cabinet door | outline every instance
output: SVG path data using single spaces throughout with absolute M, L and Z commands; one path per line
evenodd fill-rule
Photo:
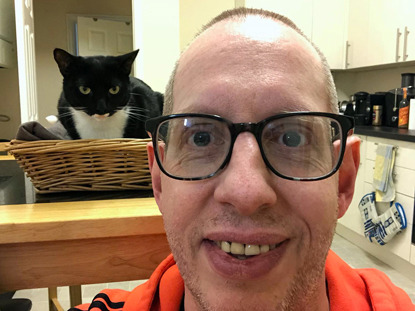
M 403 18 L 402 14 L 405 9 L 404 1 L 411 2 L 411 0 L 397 0 L 393 1 L 387 0 L 350 0 L 348 27 L 348 42 L 350 45 L 348 52 L 348 68 L 352 68 L 393 63 L 403 60 L 403 51 L 404 31 L 405 25 L 402 25 L 402 20 L 413 20 L 413 18 Z M 414 2 L 409 4 L 415 6 Z
M 401 53 L 400 61 L 411 61 L 415 60 L 415 20 L 414 15 L 415 5 L 415 1 L 411 0 L 400 0 L 397 14 L 399 17 L 399 28 L 402 34 L 402 38 L 400 43 L 401 47 L 400 53 Z
M 367 17 L 369 25 L 368 26 L 368 33 L 367 46 L 368 54 L 366 66 L 378 65 L 392 63 L 403 60 L 400 56 L 400 44 L 402 39 L 401 30 L 399 27 L 400 16 L 398 11 L 400 8 L 399 1 L 381 0 L 369 0 L 369 13 Z
M 338 0 L 334 1 L 330 0 L 313 0 L 313 17 L 312 40 L 325 56 L 331 69 L 345 69 L 346 39 L 346 29 L 348 14 L 348 0 Z
M 347 68 L 354 68 L 366 66 L 368 62 L 368 47 L 369 25 L 369 19 L 368 19 L 370 4 L 369 0 L 350 0 L 349 3 L 348 37 L 348 43 L 347 64 Z
M 312 24 L 313 4 L 313 0 L 303 0 L 299 1 L 285 0 L 245 0 L 245 7 L 256 8 L 260 8 L 268 10 L 285 16 L 292 20 L 303 32 L 307 37 L 311 39 L 312 33 Z

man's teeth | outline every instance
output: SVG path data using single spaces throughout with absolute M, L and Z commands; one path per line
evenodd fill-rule
M 271 250 L 276 248 L 277 244 L 265 245 L 257 245 L 243 244 L 234 242 L 222 241 L 216 241 L 217 246 L 221 248 L 224 252 L 229 253 L 233 255 L 239 255 L 252 256 L 261 254 L 266 253 Z

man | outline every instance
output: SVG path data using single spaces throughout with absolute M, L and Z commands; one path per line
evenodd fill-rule
M 131 293 L 119 291 L 107 292 L 110 300 L 124 310 L 389 310 L 412 310 L 414 305 L 406 294 L 394 286 L 384 274 L 376 271 L 358 271 L 351 268 L 329 250 L 337 219 L 345 213 L 352 198 L 359 159 L 359 140 L 349 135 L 354 124 L 349 118 L 337 115 L 337 100 L 333 81 L 325 59 L 289 20 L 273 13 L 246 9 L 236 9 L 222 14 L 205 27 L 181 56 L 167 89 L 164 116 L 147 122 L 147 128 L 154 140 L 148 147 L 149 160 L 155 198 L 162 214 L 169 243 L 173 254 L 162 263 L 147 283 L 138 287 Z M 109 309 L 115 307 L 101 298 L 96 299 Z

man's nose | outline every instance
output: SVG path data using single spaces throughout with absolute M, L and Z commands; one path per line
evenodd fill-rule
M 245 131 L 238 136 L 233 147 L 232 156 L 227 166 L 219 176 L 219 183 L 215 190 L 214 197 L 216 201 L 233 206 L 241 214 L 247 216 L 251 215 L 260 209 L 274 205 L 277 201 L 277 195 L 273 187 L 272 182 L 275 176 L 267 167 L 263 159 L 257 142 L 253 134 Z

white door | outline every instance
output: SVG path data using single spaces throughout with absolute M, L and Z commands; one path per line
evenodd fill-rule
M 21 122 L 34 121 L 38 120 L 38 114 L 36 80 L 35 44 L 34 31 L 33 4 L 32 0 L 15 0 L 16 33 L 18 65 L 19 87 L 20 102 L 21 118 Z
M 83 17 L 77 17 L 78 41 L 78 52 L 80 56 L 107 55 L 120 55 L 133 51 L 132 30 L 132 23 L 121 21 L 108 20 L 99 18 Z

